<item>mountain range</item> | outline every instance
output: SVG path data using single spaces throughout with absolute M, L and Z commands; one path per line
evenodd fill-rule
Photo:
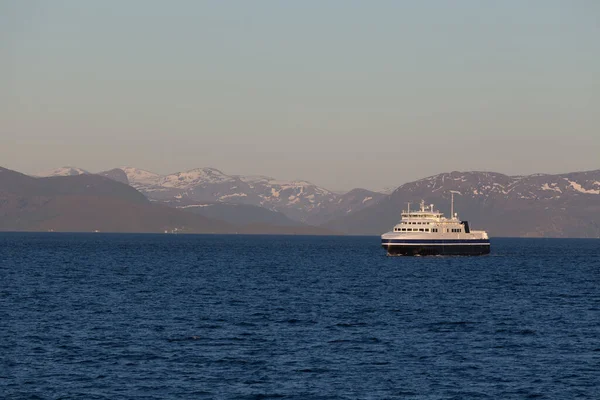
M 253 206 L 282 214 L 294 221 L 316 226 L 370 206 L 385 196 L 385 194 L 358 188 L 344 194 L 339 194 L 305 181 L 284 181 L 264 176 L 227 175 L 215 168 L 199 168 L 167 175 L 161 175 L 133 167 L 123 167 L 99 173 L 99 174 L 130 185 L 142 193 L 153 202 L 162 203 L 176 208 L 189 209 L 194 208 L 197 213 L 209 210 L 200 210 L 205 206 L 213 204 L 229 204 Z M 83 169 L 72 167 L 62 167 L 39 176 L 67 176 L 90 173 Z M 258 212 L 256 208 L 245 208 L 249 212 L 254 211 Z
M 485 229 L 492 236 L 531 237 L 600 237 L 600 170 L 551 175 L 547 174 L 535 174 L 527 176 L 511 176 L 490 172 L 459 172 L 443 173 L 403 185 L 373 206 L 325 224 L 328 228 L 344 233 L 378 234 L 387 230 L 399 219 L 401 210 L 408 208 L 407 202 L 417 203 L 422 199 L 428 204 L 436 204 L 446 215 L 450 214 L 451 193 L 455 193 L 455 209 L 463 219 L 470 220 L 474 229 Z
M 99 232 L 208 233 L 266 233 L 289 234 L 332 234 L 328 230 L 299 223 L 274 225 L 267 224 L 262 219 L 251 221 L 246 220 L 228 222 L 154 202 L 133 187 L 114 178 L 123 178 L 118 174 L 97 174 L 81 173 L 76 175 L 65 172 L 65 176 L 33 177 L 0 167 L 0 231 L 38 231 Z
M 377 235 L 390 229 L 399 219 L 401 210 L 407 208 L 407 201 L 416 205 L 422 199 L 428 204 L 433 203 L 448 216 L 451 193 L 455 193 L 455 211 L 459 212 L 461 219 L 469 220 L 474 229 L 485 229 L 493 236 L 558 237 L 600 237 L 600 170 L 559 174 L 536 174 L 524 176 L 510 176 L 499 173 L 475 171 L 443 173 L 404 184 L 387 194 L 357 188 L 345 194 L 339 194 L 305 181 L 283 181 L 263 176 L 228 175 L 215 168 L 200 168 L 168 175 L 161 175 L 131 167 L 122 167 L 95 174 L 133 190 L 144 198 L 146 204 L 193 218 L 200 217 L 217 224 L 212 227 L 213 231 L 230 232 L 237 231 L 268 233 L 291 231 L 309 233 L 333 233 Z M 94 175 L 80 168 L 64 167 L 45 174 L 71 179 Z M 5 190 L 0 179 L 0 195 Z

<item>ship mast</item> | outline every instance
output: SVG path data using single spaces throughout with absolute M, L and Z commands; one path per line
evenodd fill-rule
M 451 192 L 451 219 L 454 219 L 454 192 Z

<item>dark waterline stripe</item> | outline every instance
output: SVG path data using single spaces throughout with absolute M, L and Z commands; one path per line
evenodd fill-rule
M 490 244 L 489 239 L 450 239 L 446 240 L 440 239 L 382 239 L 382 244 L 439 244 L 443 245 L 460 244 Z

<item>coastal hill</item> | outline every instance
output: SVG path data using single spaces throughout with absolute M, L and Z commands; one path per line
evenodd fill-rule
M 491 236 L 526 237 L 600 237 L 600 170 L 591 171 L 552 175 L 548 174 L 537 174 L 526 176 L 511 176 L 490 172 L 453 172 L 440 174 L 402 185 L 387 197 L 370 207 L 326 223 L 327 228 L 350 234 L 380 234 L 390 229 L 400 218 L 401 211 L 407 208 L 407 202 L 411 202 L 415 209 L 422 198 L 428 206 L 432 203 L 449 217 L 451 192 L 454 192 L 455 210 L 461 219 L 469 220 L 473 229 L 486 229 Z
M 198 214 L 154 203 L 133 187 L 115 180 L 104 176 L 86 173 L 40 178 L 33 177 L 0 167 L 0 231 L 29 231 L 108 232 L 135 232 L 230 233 L 322 234 L 331 232 L 321 228 L 303 225 L 285 226 L 258 224 L 253 221 L 243 224 L 232 224 Z
M 103 232 L 159 232 L 179 230 L 186 232 L 207 233 L 223 233 L 232 229 L 228 224 L 196 215 L 192 216 L 169 207 L 153 205 L 145 196 L 129 186 L 99 175 L 85 174 L 44 178 L 35 178 L 0 167 L 0 231 L 50 231 L 89 232 L 97 230 Z

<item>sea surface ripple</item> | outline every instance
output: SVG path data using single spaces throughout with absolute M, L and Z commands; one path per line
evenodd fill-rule
M 480 257 L 386 257 L 377 237 L 348 237 L 80 234 L 40 234 L 0 233 L 0 397 L 10 399 L 230 399 L 394 399 L 600 399 L 600 239 L 492 239 L 492 255 Z

